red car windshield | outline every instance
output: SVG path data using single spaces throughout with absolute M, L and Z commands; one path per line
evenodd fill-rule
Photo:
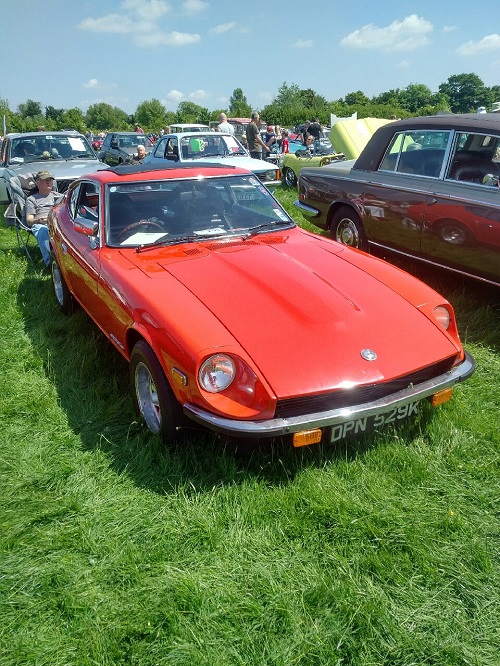
M 108 215 L 106 221 L 106 244 L 113 246 L 140 246 L 160 243 L 195 242 L 199 240 L 216 237 L 220 238 L 260 233 L 294 225 L 293 220 L 254 175 L 240 176 L 218 178 L 147 181 L 119 184 L 111 184 L 107 186 Z

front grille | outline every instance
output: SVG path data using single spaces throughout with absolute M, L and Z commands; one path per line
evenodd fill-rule
M 452 368 L 455 357 L 451 357 L 436 364 L 389 382 L 369 385 L 317 395 L 292 398 L 278 401 L 275 416 L 279 418 L 287 418 L 359 405 L 377 400 L 407 388 L 411 385 L 417 385 L 445 373 Z

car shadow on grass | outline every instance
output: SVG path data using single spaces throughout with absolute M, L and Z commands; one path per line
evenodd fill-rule
M 355 460 L 381 445 L 396 441 L 410 442 L 424 432 L 434 410 L 424 408 L 418 420 L 376 433 L 341 441 L 332 445 L 328 443 L 294 449 L 288 439 L 261 443 L 252 451 L 238 450 L 215 435 L 194 428 L 186 431 L 184 441 L 168 448 L 137 419 L 129 392 L 128 364 L 84 312 L 80 307 L 69 317 L 61 314 L 54 298 L 51 279 L 47 271 L 30 265 L 18 289 L 18 305 L 23 315 L 25 331 L 42 360 L 47 377 L 57 393 L 57 401 L 67 420 L 69 428 L 84 450 L 104 452 L 117 475 L 127 474 L 135 484 L 161 494 L 177 492 L 182 486 L 184 492 L 197 492 L 225 485 L 240 484 L 257 480 L 276 486 L 286 485 L 307 468 L 323 468 L 325 464 Z

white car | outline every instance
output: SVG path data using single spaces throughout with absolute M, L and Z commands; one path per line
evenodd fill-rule
M 266 187 L 271 188 L 281 184 L 279 168 L 271 162 L 251 158 L 245 148 L 233 135 L 208 131 L 206 132 L 190 132 L 165 135 L 158 140 L 153 150 L 144 160 L 145 164 L 161 166 L 168 162 L 195 163 L 199 161 L 223 164 L 227 166 L 232 165 L 252 171 Z

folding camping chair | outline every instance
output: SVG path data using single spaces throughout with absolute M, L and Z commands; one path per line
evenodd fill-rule
M 31 263 L 35 263 L 30 251 L 30 241 L 34 236 L 31 227 L 27 226 L 26 219 L 25 205 L 27 197 L 38 191 L 35 179 L 35 174 L 27 173 L 9 178 L 7 186 L 11 202 L 5 212 L 5 222 L 6 226 L 11 226 L 15 228 L 19 250 L 25 252 Z M 56 180 L 54 180 L 53 189 L 57 190 Z
M 29 247 L 30 239 L 34 237 L 31 228 L 26 224 L 25 209 L 26 198 L 37 191 L 37 188 L 34 174 L 27 174 L 11 177 L 8 182 L 8 188 L 11 202 L 5 212 L 5 222 L 6 226 L 13 226 L 16 232 L 18 246 L 20 250 L 25 252 L 29 260 L 34 263 Z

